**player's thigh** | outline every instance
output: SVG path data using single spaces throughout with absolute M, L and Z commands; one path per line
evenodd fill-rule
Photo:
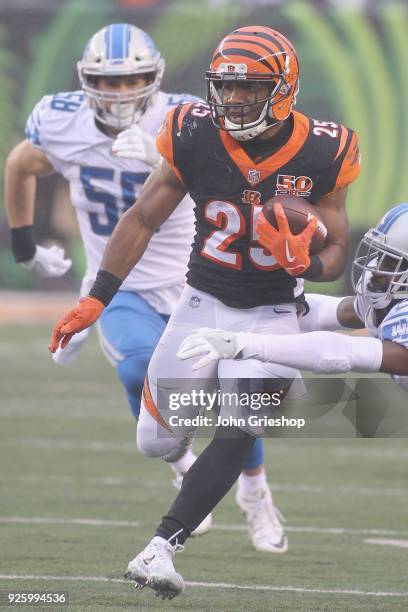
M 166 321 L 149 303 L 136 293 L 119 291 L 100 317 L 98 324 L 98 335 L 102 350 L 111 363 L 115 366 L 124 359 L 134 355 L 141 355 L 146 357 L 146 365 L 166 326 Z
M 274 410 L 279 409 L 283 400 L 291 393 L 292 398 L 301 396 L 304 391 L 304 385 L 299 372 L 292 368 L 278 364 L 261 362 L 257 360 L 220 360 L 218 370 L 221 402 L 220 417 L 228 420 L 250 434 L 258 436 L 264 434 L 267 428 L 265 420 L 273 414 Z
M 181 360 L 177 358 L 176 354 L 181 343 L 185 338 L 200 326 L 208 326 L 213 325 L 214 317 L 213 308 L 209 302 L 208 308 L 203 308 L 200 319 L 191 315 L 190 296 L 188 291 L 171 317 L 165 331 L 160 339 L 151 359 L 148 369 L 147 383 L 151 397 L 157 411 L 168 424 L 171 415 L 176 413 L 180 418 L 180 422 L 184 419 L 192 418 L 197 415 L 204 406 L 203 394 L 213 391 L 217 385 L 217 364 L 211 364 L 197 371 L 192 370 L 192 360 Z

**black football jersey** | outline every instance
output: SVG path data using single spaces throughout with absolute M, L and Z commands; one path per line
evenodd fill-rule
M 268 251 L 257 242 L 256 221 L 264 203 L 273 196 L 287 194 L 304 197 L 313 204 L 323 196 L 343 187 L 356 179 L 360 168 L 357 136 L 353 131 L 335 123 L 318 121 L 297 112 L 293 113 L 293 128 L 286 142 L 275 152 L 268 156 L 254 160 L 249 157 L 240 143 L 226 132 L 213 125 L 209 108 L 202 104 L 184 104 L 169 112 L 157 138 L 158 150 L 185 185 L 195 203 L 196 232 L 188 268 L 187 281 L 191 286 L 211 294 L 229 306 L 242 308 L 296 301 L 303 292 L 303 281 L 287 274 Z

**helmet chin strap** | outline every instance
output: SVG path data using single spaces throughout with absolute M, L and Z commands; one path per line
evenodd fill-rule
M 252 127 L 250 126 L 243 129 L 239 129 L 239 126 L 225 118 L 224 120 L 226 129 L 231 136 L 235 139 L 239 141 L 247 141 L 253 139 L 259 135 L 267 130 L 271 126 L 267 124 L 267 120 L 265 119 L 259 124 Z
M 259 122 L 259 117 L 254 123 L 246 124 L 244 128 L 240 129 L 240 125 L 232 122 L 225 115 L 224 120 L 225 128 L 233 138 L 239 141 L 247 141 L 255 138 L 271 127 L 277 124 L 278 120 L 271 120 L 267 103 L 262 110 L 260 115 L 264 114 L 265 115 L 263 120 Z

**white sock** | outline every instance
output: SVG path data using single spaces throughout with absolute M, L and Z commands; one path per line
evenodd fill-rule
M 188 471 L 191 466 L 195 461 L 197 457 L 190 448 L 189 448 L 183 456 L 179 460 L 170 463 L 171 468 L 173 469 L 174 473 L 184 473 Z
M 265 468 L 260 473 L 255 475 L 249 475 L 242 472 L 239 477 L 238 482 L 238 486 L 244 494 L 250 494 L 257 490 L 266 486 L 267 482 Z

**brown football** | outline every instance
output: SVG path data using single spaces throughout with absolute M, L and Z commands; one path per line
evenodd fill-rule
M 321 251 L 325 244 L 327 233 L 327 228 L 319 216 L 315 207 L 309 201 L 302 197 L 290 195 L 283 195 L 270 198 L 264 205 L 262 209 L 265 217 L 272 226 L 277 228 L 277 224 L 274 212 L 274 205 L 280 202 L 287 217 L 290 229 L 293 234 L 299 234 L 306 226 L 310 220 L 312 215 L 318 218 L 318 223 L 310 247 L 310 253 L 315 254 Z

